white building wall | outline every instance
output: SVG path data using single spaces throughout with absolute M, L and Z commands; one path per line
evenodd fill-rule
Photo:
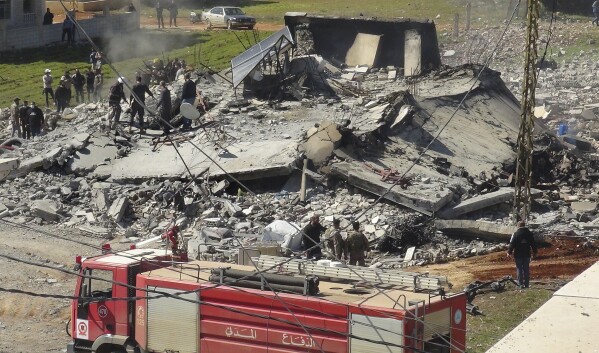
M 41 21 L 39 26 L 33 26 L 17 28 L 6 28 L 6 32 L 0 35 L 0 51 L 40 47 L 61 41 L 62 29 L 62 23 L 58 23 L 42 26 Z M 108 37 L 120 33 L 128 32 L 140 29 L 140 23 L 138 13 L 123 13 L 121 14 L 112 14 L 109 16 L 102 16 L 90 19 L 79 20 L 80 24 L 91 38 Z M 85 41 L 84 36 L 78 31 L 75 37 L 77 41 Z

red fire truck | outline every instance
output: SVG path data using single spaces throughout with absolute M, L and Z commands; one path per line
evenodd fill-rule
M 278 267 L 268 265 L 279 260 L 260 257 L 254 261 L 260 268 L 279 272 L 257 275 L 254 266 L 199 261 L 179 263 L 165 250 L 135 249 L 86 259 L 80 263 L 80 274 L 72 306 L 72 318 L 70 329 L 73 340 L 67 347 L 67 352 L 126 353 L 138 352 L 187 353 L 199 352 L 208 353 L 267 353 L 321 352 L 332 353 L 404 352 L 457 353 L 465 350 L 466 298 L 463 293 L 451 295 L 445 293 L 440 285 L 447 284 L 442 279 L 422 274 L 376 270 L 357 267 L 335 269 L 303 260 L 294 260 Z M 377 287 L 357 285 L 356 277 L 370 279 L 374 274 Z

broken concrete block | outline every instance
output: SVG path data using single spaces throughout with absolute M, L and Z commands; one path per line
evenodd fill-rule
M 227 210 L 230 216 L 236 216 L 243 215 L 243 211 L 242 208 L 228 200 L 222 200 L 223 204 Z
M 224 179 L 225 180 L 222 180 L 212 187 L 212 193 L 215 195 L 217 195 L 225 190 L 229 185 L 229 184 L 228 180 Z
M 311 129 L 308 133 L 308 140 L 303 144 L 301 146 L 306 153 L 308 159 L 312 160 L 315 164 L 319 164 L 327 160 L 331 155 L 333 151 L 339 144 L 342 137 L 337 128 L 337 125 L 328 121 L 323 121 L 317 129 Z
M 94 197 L 94 203 L 98 209 L 98 210 L 102 211 L 106 211 L 108 208 L 109 200 L 107 192 L 105 189 L 95 189 L 93 193 Z
M 116 222 L 120 222 L 122 219 L 125 213 L 129 203 L 128 198 L 127 196 L 121 196 L 114 201 L 110 207 L 108 211 L 108 215 L 113 218 Z
M 41 218 L 47 221 L 59 221 L 59 215 L 58 213 L 59 209 L 59 205 L 55 202 L 51 200 L 44 199 L 42 200 L 35 200 L 31 207 L 32 214 L 37 217 Z
M 596 202 L 572 202 L 571 205 L 572 210 L 576 212 L 594 212 L 597 208 L 598 203 Z
M 0 203 L 0 218 L 2 218 L 8 215 L 9 213 L 9 209 L 2 203 Z

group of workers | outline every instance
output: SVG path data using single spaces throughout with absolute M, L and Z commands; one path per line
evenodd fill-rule
M 348 261 L 348 265 L 354 265 L 365 266 L 365 254 L 369 249 L 369 242 L 366 236 L 360 230 L 360 224 L 357 220 L 352 223 L 352 230 L 345 239 L 341 233 L 340 219 L 333 219 L 333 227 L 327 231 L 320 223 L 320 217 L 316 215 L 311 217 L 310 222 L 302 231 L 302 240 L 303 248 L 308 258 L 319 259 L 322 255 L 322 245 L 326 244 L 327 250 L 332 259 Z M 321 234 L 325 233 L 325 241 L 321 245 Z
M 19 97 L 15 97 L 11 109 L 11 114 L 12 136 L 26 139 L 30 139 L 41 134 L 45 121 L 44 112 L 33 102 L 24 101 L 21 106 Z

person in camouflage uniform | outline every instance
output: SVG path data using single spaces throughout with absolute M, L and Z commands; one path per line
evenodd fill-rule
M 334 259 L 343 260 L 348 260 L 347 252 L 347 248 L 346 243 L 341 234 L 340 223 L 340 219 L 333 219 L 333 228 L 328 232 L 327 239 L 328 240 L 327 244 Z
M 356 220 L 352 225 L 354 230 L 350 233 L 347 239 L 347 250 L 349 254 L 349 264 L 354 265 L 365 266 L 365 253 L 369 248 L 369 244 L 368 240 L 365 235 L 359 231 L 360 224 Z

